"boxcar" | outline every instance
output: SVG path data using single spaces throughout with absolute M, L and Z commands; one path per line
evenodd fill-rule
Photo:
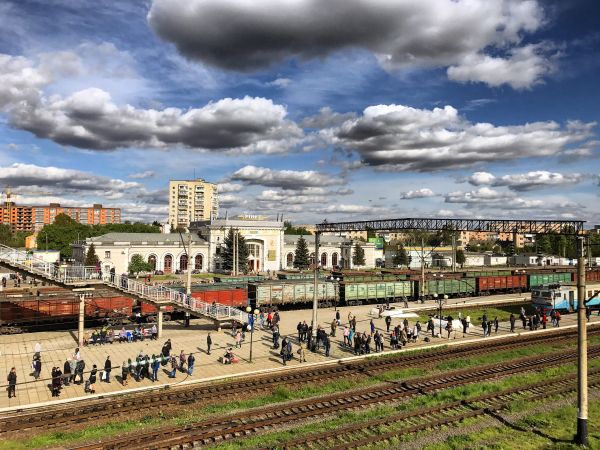
M 518 292 L 527 290 L 527 275 L 510 275 L 508 276 L 482 276 L 475 278 L 476 282 L 476 293 L 479 295 L 488 295 L 493 293 L 510 292 Z
M 454 279 L 445 279 L 426 280 L 425 284 L 425 288 L 423 291 L 423 295 L 428 298 L 434 297 L 434 294 L 441 295 L 448 295 L 448 297 L 457 297 L 474 296 L 476 289 L 476 278 Z M 420 287 L 421 279 L 415 282 L 414 293 L 417 298 L 420 294 Z
M 410 299 L 413 297 L 413 282 L 400 280 L 398 281 L 378 281 L 358 283 L 350 282 L 340 282 L 340 304 L 351 305 L 374 302 L 379 302 L 392 301 L 403 298 Z
M 528 289 L 531 290 L 535 288 L 540 286 L 553 284 L 564 283 L 568 283 L 572 281 L 572 274 L 569 272 L 563 272 L 561 273 L 536 273 L 528 274 Z
M 214 281 L 217 283 L 233 283 L 235 284 L 253 282 L 266 280 L 264 276 L 256 275 L 258 276 L 222 276 L 214 277 Z
M 279 306 L 309 303 L 313 301 L 314 293 L 314 282 L 294 281 L 290 280 L 288 281 L 270 281 L 258 283 L 248 283 L 248 297 L 250 306 L 255 307 L 270 305 L 275 305 Z M 338 288 L 337 283 L 323 281 L 319 281 L 317 293 L 318 301 L 322 303 L 331 303 L 335 301 Z

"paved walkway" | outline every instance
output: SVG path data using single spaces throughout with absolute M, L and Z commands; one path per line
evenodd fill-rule
M 211 331 L 213 325 L 201 319 L 192 320 L 190 328 L 186 328 L 179 322 L 165 323 L 164 336 L 158 341 L 147 340 L 133 343 L 117 343 L 86 347 L 81 350 L 81 354 L 86 363 L 86 371 L 90 370 L 93 364 L 97 364 L 99 370 L 103 369 L 106 357 L 110 355 L 113 366 L 119 366 L 130 357 L 133 361 L 140 351 L 150 355 L 159 353 L 165 340 L 170 338 L 173 344 L 172 353 L 178 356 L 182 349 L 186 354 L 195 352 L 196 362 L 192 377 L 179 372 L 176 379 L 169 379 L 162 367 L 157 384 L 145 379 L 139 382 L 130 378 L 128 387 L 119 384 L 121 369 L 112 369 L 112 383 L 97 382 L 96 395 L 122 392 L 128 389 L 155 387 L 164 383 L 177 383 L 202 380 L 282 367 L 278 351 L 271 349 L 271 332 L 257 330 L 252 337 L 248 332 L 241 349 L 235 349 L 235 341 L 228 330 Z M 81 384 L 62 388 L 60 399 L 52 398 L 49 386 L 52 366 L 63 367 L 65 360 L 71 356 L 76 346 L 76 332 L 56 331 L 4 336 L 0 336 L 0 374 L 4 381 L 11 367 L 16 367 L 18 376 L 17 397 L 9 400 L 5 393 L 0 399 L 0 411 L 41 403 L 79 398 L 86 395 Z M 293 336 L 294 354 L 297 347 L 296 325 L 305 319 L 310 325 L 311 310 L 281 311 L 281 337 Z M 307 363 L 314 363 L 345 358 L 353 355 L 350 350 L 342 346 L 343 325 L 332 340 L 332 350 L 329 359 L 321 353 L 306 352 Z M 346 325 L 349 311 L 357 317 L 357 332 L 369 331 L 370 311 L 373 305 L 339 308 L 342 322 Z M 40 380 L 35 381 L 31 375 L 31 362 L 36 342 L 41 344 L 43 365 Z M 220 364 L 217 360 L 228 346 L 234 347 L 234 352 L 240 359 L 239 364 L 227 365 Z M 458 341 L 482 338 L 482 331 L 476 318 L 472 317 L 473 326 L 471 331 L 464 339 L 461 332 L 452 337 Z M 319 309 L 319 322 L 328 332 L 330 323 L 335 316 L 334 308 Z M 447 343 L 446 338 L 433 338 L 430 343 L 421 342 L 408 344 L 408 349 Z M 213 342 L 212 355 L 206 355 L 206 336 L 210 330 Z M 562 316 L 561 327 L 575 323 L 575 314 Z M 374 323 L 379 330 L 386 330 L 383 319 L 374 318 Z M 498 335 L 509 334 L 508 323 L 502 323 Z M 504 302 L 506 296 L 482 298 L 489 303 L 500 299 Z M 299 366 L 300 362 L 295 358 L 287 367 Z M 251 348 L 253 354 L 252 363 L 248 362 Z M 522 331 L 519 320 L 517 320 L 517 332 Z M 600 321 L 600 317 L 593 315 L 592 321 Z M 433 306 L 432 301 L 423 306 Z M 393 319 L 394 325 L 401 319 Z M 386 350 L 390 341 L 386 338 Z

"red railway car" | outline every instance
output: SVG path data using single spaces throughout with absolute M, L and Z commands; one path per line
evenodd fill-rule
M 28 296 L 24 301 L 17 298 L 7 298 L 0 301 L 0 324 L 30 325 L 71 322 L 77 321 L 79 316 L 79 299 L 74 297 L 68 298 L 49 298 Z M 86 298 L 85 305 L 85 313 L 86 319 L 96 319 L 109 318 L 128 319 L 132 314 L 133 301 L 130 297 L 117 296 L 113 297 L 98 297 Z
M 476 292 L 479 294 L 488 294 L 494 292 L 504 291 L 505 292 L 513 292 L 525 290 L 527 289 L 527 275 L 512 275 L 510 276 L 484 276 L 476 277 Z
M 158 307 L 152 304 L 147 302 L 141 301 L 140 304 L 140 312 L 143 317 L 155 315 L 158 313 Z M 174 311 L 174 310 L 173 306 L 165 306 L 165 311 L 170 313 Z
M 211 303 L 215 302 L 223 305 L 244 308 L 248 305 L 248 289 L 246 288 L 212 290 L 199 290 L 192 293 L 192 297 L 198 299 L 207 303 Z

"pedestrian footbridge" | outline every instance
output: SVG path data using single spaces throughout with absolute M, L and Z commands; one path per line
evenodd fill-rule
M 196 316 L 206 317 L 218 322 L 222 322 L 235 320 L 241 323 L 247 322 L 247 314 L 239 309 L 216 303 L 210 304 L 191 297 L 186 294 L 160 285 L 156 286 L 146 284 L 135 280 L 129 279 L 127 275 L 104 274 L 95 267 L 77 266 L 65 266 L 49 263 L 27 251 L 16 249 L 0 244 L 0 265 L 14 271 L 26 274 L 48 282 L 72 289 L 102 285 L 109 287 L 134 298 L 149 302 L 159 307 L 170 305 Z

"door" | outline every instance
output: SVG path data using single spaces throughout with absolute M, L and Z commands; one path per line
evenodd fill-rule
M 572 290 L 570 291 L 569 292 L 569 309 L 570 311 L 574 311 L 575 310 L 574 295 L 574 291 Z

